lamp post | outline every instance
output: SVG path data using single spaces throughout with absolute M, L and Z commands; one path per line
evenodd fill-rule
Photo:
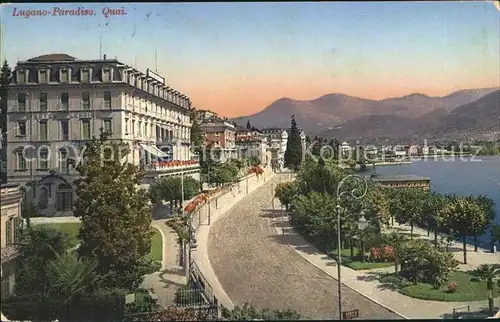
M 347 176 L 342 179 L 337 187 L 336 201 L 337 227 L 337 264 L 338 278 L 337 276 L 338 284 L 338 298 L 339 320 L 342 320 L 342 293 L 341 270 L 341 262 L 342 264 L 341 255 L 341 221 L 340 212 L 341 208 L 340 203 L 342 201 L 342 197 L 349 196 L 355 199 L 359 199 L 363 198 L 367 191 L 367 184 L 366 180 L 362 177 L 352 174 Z M 362 184 L 362 187 L 357 187 L 349 189 L 342 191 L 343 186 L 347 182 L 358 182 Z M 364 216 L 364 212 L 361 212 L 361 217 L 358 222 L 358 228 L 362 230 L 365 229 L 368 224 Z

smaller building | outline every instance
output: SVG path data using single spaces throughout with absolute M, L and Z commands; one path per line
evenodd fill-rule
M 201 124 L 201 128 L 204 134 L 205 145 L 220 149 L 221 153 L 221 160 L 224 160 L 237 158 L 236 147 L 235 143 L 236 137 L 236 127 L 233 123 L 226 121 L 215 121 L 213 122 L 207 122 Z
M 381 185 L 386 187 L 397 188 L 415 188 L 430 189 L 431 185 L 431 178 L 414 175 L 402 175 L 386 176 L 372 175 L 370 179 L 375 182 L 379 183 Z
M 259 159 L 262 165 L 268 165 L 271 160 L 271 153 L 268 149 L 268 142 L 266 136 L 256 129 L 251 130 L 243 127 L 238 127 L 236 137 L 236 145 L 238 152 L 238 158 L 244 158 L 248 159 L 257 158 Z
M 2 298 L 3 298 L 13 293 L 15 280 L 15 274 L 16 260 L 19 254 L 17 247 L 15 244 L 17 236 L 21 223 L 21 204 L 23 195 L 19 185 L 15 184 L 4 184 L 0 185 L 1 209 L 1 293 Z

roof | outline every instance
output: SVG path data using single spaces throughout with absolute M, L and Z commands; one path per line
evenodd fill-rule
M 20 185 L 16 183 L 4 183 L 6 184 L 1 184 L 0 187 L 2 189 L 7 188 L 11 188 L 20 187 Z
M 38 181 L 38 184 L 40 184 L 46 180 L 50 179 L 51 178 L 59 179 L 60 180 L 67 184 L 69 184 L 69 183 L 65 178 L 58 174 L 53 170 L 49 170 L 49 174 L 45 176 Z
M 371 179 L 374 181 L 386 182 L 405 181 L 428 181 L 432 180 L 428 177 L 426 177 L 415 175 L 395 175 L 391 176 L 382 176 L 372 177 Z
M 62 53 L 52 53 L 54 54 L 49 54 L 43 55 L 28 59 L 29 62 L 42 61 L 75 61 L 76 59 L 75 57 Z

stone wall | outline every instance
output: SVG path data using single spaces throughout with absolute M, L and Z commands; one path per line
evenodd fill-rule
M 256 176 L 255 174 L 249 175 L 241 179 L 235 184 L 211 198 L 209 203 L 207 203 L 195 211 L 192 224 L 196 232 L 197 247 L 192 252 L 192 261 L 191 278 L 199 283 L 203 287 L 205 296 L 212 302 L 212 305 L 221 306 L 230 309 L 234 308 L 231 300 L 220 284 L 217 277 L 210 264 L 208 253 L 208 236 L 211 224 L 219 218 L 248 194 L 259 187 L 273 177 L 274 173 L 267 167 L 262 175 Z

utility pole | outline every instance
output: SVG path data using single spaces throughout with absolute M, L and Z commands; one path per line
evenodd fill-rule
M 274 182 L 272 182 L 271 189 L 272 206 L 272 208 L 273 212 L 275 210 L 274 199 Z

